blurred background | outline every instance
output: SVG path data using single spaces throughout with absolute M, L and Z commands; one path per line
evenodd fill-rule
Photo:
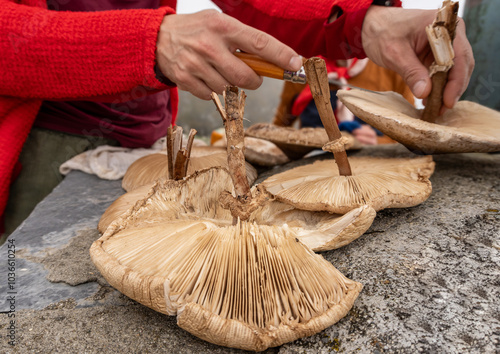
M 183 127 L 185 131 L 193 128 L 198 131 L 198 136 L 209 136 L 213 130 L 222 127 L 222 122 L 220 117 L 211 101 L 203 101 L 186 92 L 180 91 L 180 97 L 179 114 L 177 123 Z M 245 110 L 245 127 L 260 122 L 270 122 L 279 103 L 283 82 L 279 80 L 264 78 L 264 83 L 257 91 L 246 90 L 247 98 Z M 459 15 L 463 16 L 465 8 L 481 8 L 481 11 L 470 11 L 475 17 L 470 21 L 466 18 L 468 31 L 472 32 L 474 28 L 470 22 L 474 21 L 475 26 L 484 24 L 484 20 L 477 17 L 488 16 L 484 9 L 487 5 L 477 6 L 487 2 L 499 4 L 500 0 L 467 0 L 459 0 L 460 6 Z M 218 9 L 210 0 L 178 0 L 178 13 L 191 13 L 207 9 Z M 442 0 L 403 0 L 403 8 L 437 9 L 442 5 Z M 468 93 L 469 99 L 479 101 L 476 93 Z M 489 46 L 487 36 L 482 36 L 482 41 L 485 48 Z M 493 14 L 498 12 L 493 7 L 489 16 L 493 22 Z M 476 80 L 485 81 L 484 77 L 476 77 Z M 490 36 L 494 36 L 497 31 L 492 31 Z

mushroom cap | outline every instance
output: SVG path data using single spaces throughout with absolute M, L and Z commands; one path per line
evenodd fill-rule
M 225 181 L 231 181 L 228 172 L 218 167 L 194 174 L 181 181 L 158 181 L 146 199 L 140 201 L 124 215 L 110 225 L 103 236 L 92 245 L 90 252 L 93 261 L 110 284 L 131 298 L 162 313 L 176 315 L 179 326 L 199 337 L 216 344 L 248 350 L 258 351 L 316 333 L 331 325 L 347 314 L 362 287 L 359 283 L 347 279 L 327 261 L 298 240 L 293 228 L 284 226 L 260 225 L 254 221 L 232 224 L 232 217 L 221 218 L 231 214 L 218 205 L 216 196 L 227 187 Z M 206 182 L 215 183 L 206 191 Z
M 266 123 L 258 123 L 245 130 L 245 135 L 251 137 L 267 140 L 275 144 L 292 160 L 299 159 L 314 149 L 321 149 L 329 140 L 325 128 L 303 128 L 297 129 L 290 127 L 284 127 Z M 345 145 L 346 150 L 351 149 L 358 149 L 362 147 L 357 140 L 350 134 L 342 132 L 342 136 L 348 138 L 348 144 Z
M 185 182 L 169 181 L 163 178 L 149 185 L 140 187 L 121 196 L 110 205 L 100 219 L 98 229 L 102 234 L 115 221 L 136 205 L 138 201 L 146 199 L 155 193 L 155 188 L 178 188 L 187 184 L 192 192 L 180 191 L 193 195 L 200 193 L 204 198 L 189 198 L 178 196 L 182 201 L 183 208 L 179 207 L 175 198 L 169 201 L 163 201 L 160 210 L 162 220 L 168 219 L 173 220 L 188 218 L 205 218 L 220 226 L 229 225 L 232 221 L 232 216 L 228 210 L 221 208 L 217 200 L 222 190 L 232 190 L 232 182 L 229 175 L 225 169 L 221 169 L 205 174 L 205 170 L 196 172 L 192 177 L 187 177 Z M 292 206 L 276 200 L 271 200 L 251 214 L 249 221 L 263 225 L 288 227 L 294 231 L 299 239 L 314 251 L 322 251 L 334 249 L 344 246 L 361 236 L 371 225 L 376 215 L 375 210 L 369 206 L 363 206 L 354 209 L 343 215 L 320 212 L 312 212 L 304 210 L 297 210 Z M 212 187 L 207 191 L 205 185 L 217 181 L 217 188 Z M 218 177 L 207 178 L 214 175 Z
M 250 137 L 244 137 L 245 148 L 244 153 L 245 161 L 255 165 L 264 166 L 274 166 L 290 162 L 290 160 L 284 152 L 276 145 L 268 140 Z M 213 146 L 226 148 L 227 141 L 224 134 L 222 138 L 215 142 Z
M 255 222 L 260 224 L 280 226 L 286 226 L 295 232 L 298 239 L 314 251 L 326 251 L 342 247 L 350 243 L 365 233 L 372 224 L 376 214 L 375 210 L 369 205 L 364 205 L 354 209 L 345 214 L 333 214 L 326 212 L 311 212 L 304 210 L 300 210 L 288 204 L 277 201 L 272 201 L 256 211 L 252 214 L 251 219 Z
M 148 185 L 141 186 L 130 191 L 122 195 L 113 202 L 105 211 L 99 220 L 97 228 L 100 233 L 103 234 L 109 225 L 128 210 L 134 206 L 138 200 L 144 199 L 148 194 L 155 183 L 151 183 Z
M 352 90 L 339 90 L 337 96 L 355 115 L 393 139 L 405 145 L 409 150 L 420 153 L 429 154 L 457 153 L 468 152 L 487 152 L 500 151 L 500 112 L 491 109 L 470 101 L 461 101 L 443 115 L 435 118 L 434 122 L 428 122 L 420 120 L 421 112 L 410 104 L 400 95 L 394 92 L 373 93 L 354 89 Z
M 312 164 L 301 166 L 272 176 L 261 182 L 265 189 L 279 200 L 292 205 L 299 209 L 322 211 L 343 214 L 363 205 L 369 205 L 377 211 L 386 208 L 397 208 L 414 206 L 423 202 L 428 198 L 432 190 L 431 184 L 428 179 L 434 170 L 434 163 L 431 156 L 415 158 L 387 158 L 353 157 L 349 158 L 353 176 L 340 176 L 336 163 L 332 160 L 317 161 Z
M 249 137 L 244 138 L 245 145 L 245 149 L 244 153 L 246 162 L 247 161 L 251 163 L 262 166 L 271 166 L 280 165 L 289 162 L 290 160 L 284 152 L 277 146 L 273 143 L 267 140 L 257 138 Z
M 168 176 L 168 162 L 166 152 L 162 152 L 145 156 L 135 161 L 128 169 L 122 181 L 122 186 L 126 191 L 130 191 L 144 185 L 148 185 L 160 178 L 164 178 Z M 196 171 L 216 166 L 227 167 L 227 155 L 225 151 L 220 152 L 203 154 L 204 149 L 196 149 L 196 151 L 190 159 L 187 174 L 190 175 Z M 251 164 L 246 163 L 247 176 L 250 186 L 257 179 L 257 171 Z

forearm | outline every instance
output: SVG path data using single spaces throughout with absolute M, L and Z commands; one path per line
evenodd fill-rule
M 335 0 L 325 1 L 311 0 L 298 2 L 290 0 L 285 0 L 273 2 L 265 0 L 243 0 L 238 5 L 234 5 L 234 1 L 228 0 L 213 0 L 226 13 L 251 26 L 267 32 L 296 50 L 302 55 L 307 57 L 317 55 L 322 55 L 330 59 L 343 59 L 353 57 L 365 57 L 361 40 L 361 31 L 364 15 L 371 4 L 372 0 L 353 1 L 349 0 Z M 330 16 L 335 13 L 341 14 L 334 22 L 328 24 Z
M 139 85 L 158 89 L 166 87 L 156 80 L 154 71 L 157 34 L 164 15 L 175 11 L 169 7 L 156 10 L 134 10 L 91 12 L 59 12 L 20 5 L 4 0 L 0 0 L 0 78 L 0 95 L 28 98 L 53 99 L 74 99 L 101 96 L 110 96 L 123 92 L 127 92 Z

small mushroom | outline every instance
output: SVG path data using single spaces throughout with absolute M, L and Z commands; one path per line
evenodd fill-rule
M 328 262 L 300 241 L 295 226 L 258 224 L 258 213 L 253 214 L 251 220 L 234 222 L 231 213 L 218 203 L 219 197 L 231 183 L 231 177 L 225 169 L 216 167 L 191 175 L 180 181 L 160 180 L 155 185 L 148 196 L 111 224 L 103 236 L 92 245 L 90 252 L 93 261 L 111 285 L 133 299 L 160 312 L 177 316 L 178 325 L 196 336 L 216 344 L 248 350 L 259 351 L 316 333 L 331 325 L 347 314 L 361 289 L 361 284 L 347 279 Z M 290 224 L 299 217 L 284 205 L 276 214 L 290 214 L 281 218 Z M 329 214 L 311 215 L 311 222 L 319 222 Z M 259 217 L 266 218 L 275 214 L 270 206 Z
M 286 154 L 289 159 L 294 160 L 302 158 L 305 155 L 315 149 L 321 149 L 329 140 L 326 132 L 324 128 L 303 128 L 297 129 L 290 127 L 284 127 L 266 123 L 258 123 L 246 129 L 245 136 L 267 140 L 273 143 L 281 149 Z M 346 149 L 360 149 L 361 145 L 350 133 L 342 132 Z
M 434 170 L 434 163 L 430 156 L 415 158 L 388 158 L 350 157 L 349 161 L 352 171 L 352 176 L 341 176 L 333 160 L 324 160 L 302 166 L 271 176 L 261 183 L 264 188 L 278 199 L 297 208 L 306 210 L 327 211 L 331 213 L 344 214 L 363 205 L 369 205 L 377 211 L 386 208 L 410 207 L 421 203 L 428 198 L 432 190 L 431 184 L 428 179 Z
M 269 167 L 283 164 L 289 162 L 290 160 L 282 150 L 273 143 L 268 140 L 250 137 L 244 137 L 245 148 L 244 155 L 246 161 L 254 165 L 264 166 Z M 214 143 L 214 147 L 226 147 L 226 140 L 225 135 Z
M 433 154 L 476 152 L 489 152 L 500 151 L 500 113 L 496 111 L 470 101 L 460 101 L 454 107 L 440 116 L 431 117 L 429 122 L 420 119 L 422 112 L 411 105 L 400 95 L 394 92 L 372 93 L 353 89 L 353 90 L 339 90 L 337 96 L 354 114 L 386 135 L 404 145 L 411 151 L 416 153 Z
M 245 150 L 245 160 L 253 164 L 261 166 L 265 166 L 269 167 L 279 165 L 289 162 L 290 160 L 283 151 L 279 148 L 273 143 L 267 140 L 249 137 L 245 137 L 244 141 L 246 149 Z

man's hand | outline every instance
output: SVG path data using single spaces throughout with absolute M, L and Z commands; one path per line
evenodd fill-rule
M 378 65 L 394 70 L 401 75 L 417 98 L 426 98 L 431 90 L 431 82 L 429 75 L 428 68 L 433 62 L 433 55 L 428 42 L 425 27 L 433 22 L 437 11 L 430 10 L 413 10 L 376 6 L 371 6 L 366 15 L 362 30 L 362 44 L 367 56 Z M 453 45 L 455 53 L 454 66 L 449 72 L 449 78 L 443 96 L 443 100 L 445 108 L 452 108 L 467 87 L 474 67 L 474 60 L 472 50 L 465 34 L 465 26 L 463 21 L 460 17 L 457 27 L 455 39 Z
M 287 70 L 299 70 L 302 64 L 301 57 L 289 47 L 263 32 L 245 25 L 235 19 L 214 10 L 206 10 L 194 14 L 165 16 L 160 28 L 157 43 L 157 62 L 160 69 L 165 76 L 177 85 L 179 89 L 187 91 L 200 98 L 209 100 L 212 90 L 220 94 L 226 85 L 233 85 L 248 89 L 257 89 L 261 84 L 263 79 L 233 54 L 238 49 L 254 54 Z

